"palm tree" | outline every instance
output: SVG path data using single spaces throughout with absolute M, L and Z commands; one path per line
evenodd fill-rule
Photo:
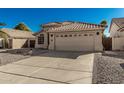
M 105 20 L 101 21 L 100 25 L 101 24 L 103 26 L 107 27 L 107 22 L 108 21 Z
M 106 47 L 105 42 L 108 38 L 109 37 L 105 37 L 107 36 L 103 34 L 102 39 L 103 48 L 105 51 Z M 104 27 L 107 27 L 107 21 L 106 20 L 103 20 L 103 22 L 102 20 L 100 24 Z
M 0 22 L 0 26 L 5 26 L 7 24 Z

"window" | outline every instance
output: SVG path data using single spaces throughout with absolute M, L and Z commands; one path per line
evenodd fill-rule
M 59 35 L 56 35 L 56 37 L 59 37 Z
M 81 36 L 81 34 L 78 35 Z
M 38 36 L 38 44 L 44 44 L 44 34 L 40 34 L 40 36 Z
M 78 36 L 76 34 L 73 36 Z
M 69 37 L 72 37 L 72 35 L 69 35 Z
M 84 36 L 89 36 L 86 34 L 84 34 Z
M 66 34 L 65 37 L 68 37 Z
M 63 37 L 63 35 L 60 36 Z

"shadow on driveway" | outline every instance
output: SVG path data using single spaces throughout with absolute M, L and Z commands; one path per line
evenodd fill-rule
M 62 58 L 64 58 L 75 59 L 81 55 L 91 54 L 91 52 L 78 52 L 72 51 L 74 52 L 66 51 L 48 51 L 37 55 L 33 54 L 32 55 L 32 56 L 36 56 L 49 57 Z
M 27 48 L 29 49 L 13 49 L 1 52 L 0 53 L 6 53 L 18 55 L 27 56 L 35 56 L 48 57 L 63 58 L 75 59 L 81 55 L 84 55 L 94 53 L 92 52 L 87 52 L 81 51 L 83 52 L 71 51 L 53 51 L 42 49 L 31 49 Z

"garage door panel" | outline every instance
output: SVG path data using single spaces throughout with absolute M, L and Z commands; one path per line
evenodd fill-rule
M 56 50 L 63 50 L 78 51 L 93 51 L 94 49 L 94 40 L 93 36 L 83 36 L 77 37 L 79 36 L 75 37 L 57 37 L 55 42 L 55 46 Z

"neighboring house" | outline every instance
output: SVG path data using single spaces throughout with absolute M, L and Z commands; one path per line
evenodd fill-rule
M 110 29 L 109 28 L 110 33 L 110 37 L 112 37 L 112 50 L 124 50 L 124 18 L 113 18 L 111 22 Z
M 51 50 L 56 50 L 73 51 L 101 51 L 103 50 L 103 46 L 102 41 L 103 32 L 105 29 L 105 27 L 101 26 L 102 25 L 88 23 L 78 22 L 53 22 L 55 23 L 50 23 L 42 25 L 43 28 L 42 31 L 36 34 L 36 40 L 35 47 L 38 48 L 43 48 Z
M 31 48 L 29 47 L 33 48 L 35 44 L 35 35 L 34 37 L 32 32 L 31 32 L 19 30 L 12 29 L 2 28 L 4 29 L 0 29 L 0 47 L 3 48 L 10 48 L 14 49 L 23 48 Z

